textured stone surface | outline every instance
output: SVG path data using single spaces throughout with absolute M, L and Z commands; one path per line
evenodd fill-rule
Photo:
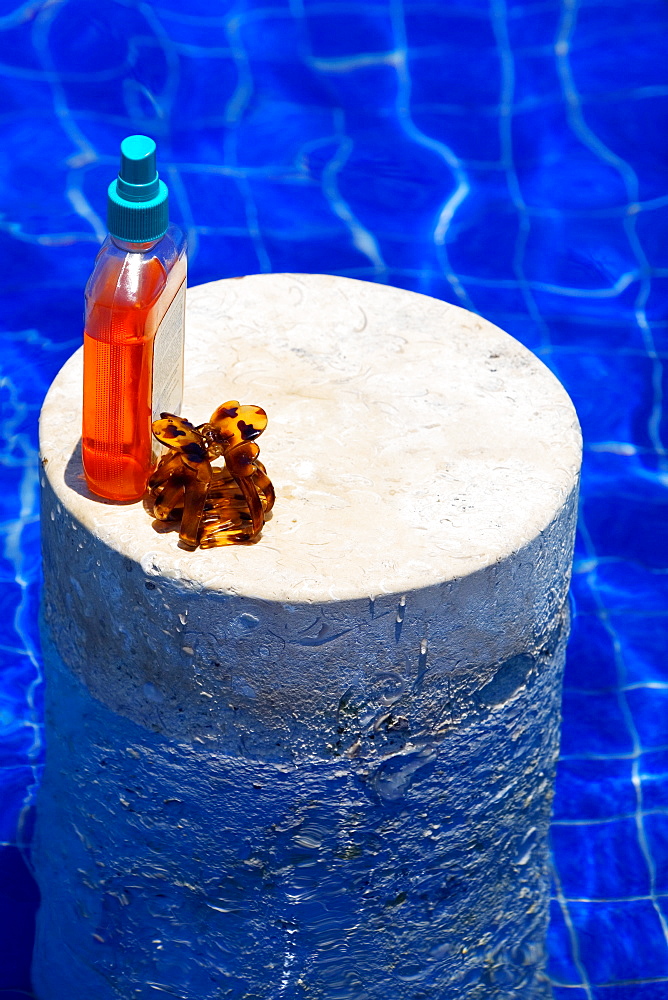
M 226 397 L 261 404 L 270 417 L 261 452 L 277 488 L 276 512 L 256 546 L 184 554 L 174 533 L 156 534 L 141 504 L 117 508 L 87 496 L 78 459 L 80 357 L 68 362 L 49 393 L 42 412 L 45 654 L 49 679 L 49 751 L 38 826 L 38 870 L 43 899 L 35 961 L 35 985 L 41 1000 L 87 995 L 112 1000 L 167 994 L 187 998 L 403 998 L 432 997 L 545 996 L 542 947 L 547 911 L 546 837 L 558 730 L 560 681 L 580 453 L 576 416 L 562 388 L 540 362 L 497 328 L 455 307 L 400 290 L 331 277 L 274 275 L 220 282 L 189 291 L 185 415 L 200 422 Z

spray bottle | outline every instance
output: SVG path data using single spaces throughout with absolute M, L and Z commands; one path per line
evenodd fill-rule
M 118 503 L 140 500 L 156 460 L 150 424 L 164 411 L 179 415 L 183 386 L 183 351 L 187 258 L 184 234 L 168 220 L 168 190 L 156 171 L 156 147 L 153 139 L 135 134 L 122 140 L 120 175 L 108 186 L 108 235 L 99 252 L 85 292 L 84 381 L 82 445 L 83 466 L 89 490 L 101 497 Z

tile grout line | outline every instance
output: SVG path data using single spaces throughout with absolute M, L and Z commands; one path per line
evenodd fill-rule
M 377 239 L 371 231 L 363 225 L 341 193 L 338 181 L 339 175 L 350 156 L 354 147 L 353 141 L 346 132 L 344 108 L 332 108 L 334 131 L 334 141 L 338 144 L 335 152 L 323 169 L 321 184 L 323 194 L 332 211 L 348 228 L 352 242 L 358 251 L 368 258 L 373 269 L 371 278 L 381 283 L 388 283 L 388 267 L 382 255 Z M 314 72 L 321 74 L 324 70 L 313 57 L 308 38 L 304 0 L 290 0 L 290 11 L 295 21 L 300 39 L 299 47 L 305 64 L 311 67 Z M 328 137 L 316 141 L 320 144 L 327 143 Z
M 513 269 L 529 315 L 540 332 L 541 346 L 549 345 L 549 329 L 537 305 L 525 272 L 524 261 L 531 228 L 531 222 L 520 186 L 513 156 L 512 124 L 515 83 L 515 62 L 508 32 L 508 15 L 506 0 L 490 0 L 491 21 L 501 65 L 501 92 L 499 106 L 499 134 L 502 163 L 511 200 L 519 219 L 519 226 L 513 259 Z
M 410 140 L 435 153 L 444 161 L 453 176 L 456 188 L 441 207 L 431 236 L 444 275 L 461 305 L 475 312 L 475 308 L 459 276 L 452 269 L 446 247 L 447 236 L 457 211 L 470 194 L 470 184 L 466 173 L 460 161 L 451 148 L 441 141 L 429 137 L 416 126 L 411 114 L 411 93 L 412 83 L 409 69 L 404 6 L 403 0 L 390 0 L 390 11 L 397 52 L 396 70 L 399 86 L 395 108 L 398 119 L 404 132 Z
M 581 959 L 579 941 L 577 933 L 571 917 L 567 901 L 564 895 L 554 856 L 552 854 L 552 875 L 556 893 L 555 897 L 561 910 L 563 919 L 568 933 L 573 962 L 582 982 L 577 987 L 585 990 L 587 1000 L 594 1000 L 592 989 L 588 979 L 587 973 Z

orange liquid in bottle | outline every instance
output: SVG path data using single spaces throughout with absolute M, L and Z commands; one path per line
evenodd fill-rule
M 147 479 L 152 470 L 152 440 L 153 342 L 159 324 L 185 277 L 186 266 L 185 255 L 178 259 L 168 274 L 160 258 L 136 252 L 106 254 L 103 247 L 88 287 L 84 341 L 84 383 L 82 452 L 85 475 L 90 489 L 101 497 L 117 502 L 135 502 L 144 495 Z

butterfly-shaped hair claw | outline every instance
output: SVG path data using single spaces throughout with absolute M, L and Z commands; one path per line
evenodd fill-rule
M 153 432 L 158 441 L 170 449 L 162 458 L 148 483 L 154 517 L 163 521 L 180 519 L 180 546 L 190 550 L 253 541 L 259 534 L 275 499 L 273 487 L 259 458 L 259 448 L 255 440 L 267 426 L 267 415 L 261 407 L 240 404 L 233 400 L 218 407 L 208 422 L 196 427 L 183 418 L 167 413 L 153 423 Z M 212 461 L 223 456 L 224 466 L 212 466 Z

